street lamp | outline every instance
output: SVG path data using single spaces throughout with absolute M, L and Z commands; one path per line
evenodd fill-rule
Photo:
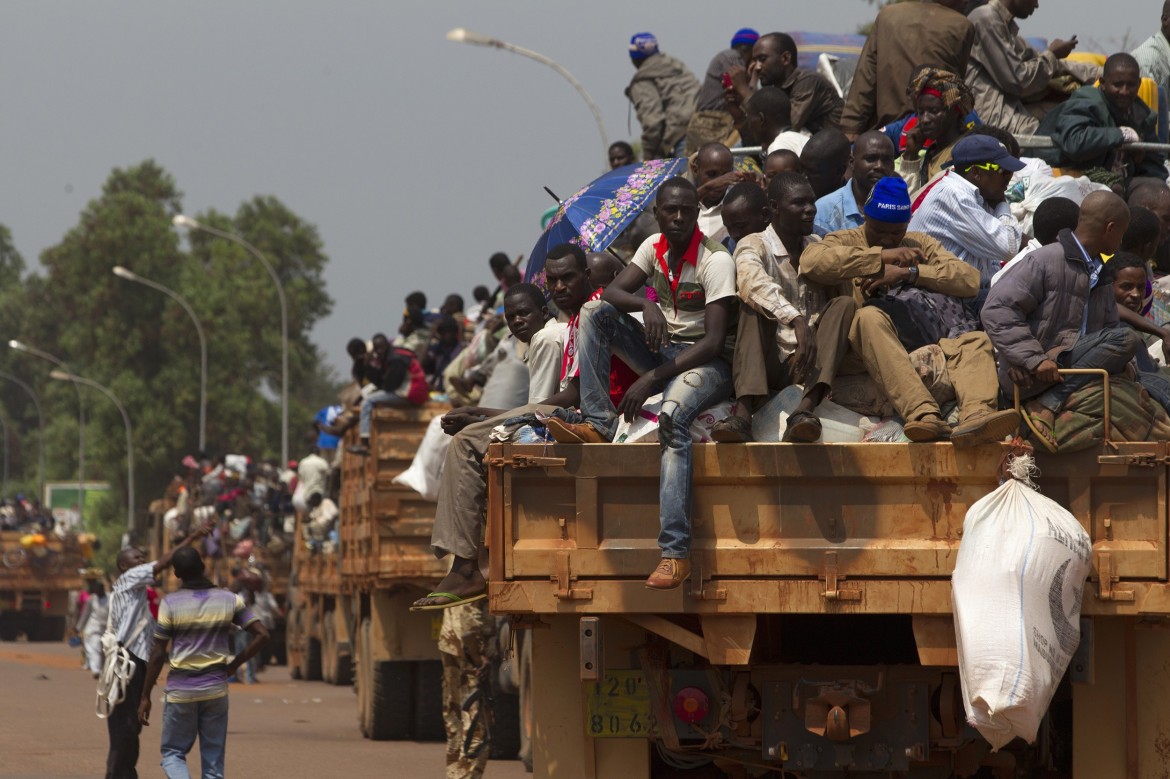
M 287 305 L 285 294 L 281 280 L 268 259 L 253 245 L 239 236 L 202 223 L 185 215 L 180 214 L 173 217 L 173 223 L 176 227 L 192 230 L 200 230 L 235 243 L 245 248 L 258 259 L 268 272 L 276 288 L 279 300 L 281 316 L 282 349 L 281 408 L 282 419 L 281 426 L 281 461 L 286 464 L 289 460 L 288 421 L 288 349 L 289 345 L 288 332 Z
M 608 152 L 609 142 L 600 110 L 591 96 L 581 83 L 564 67 L 545 55 L 513 44 L 462 28 L 455 28 L 446 33 L 446 39 L 453 42 L 492 47 L 511 52 L 537 61 L 553 69 L 568 81 L 585 101 L 593 115 L 602 139 L 605 169 L 609 168 Z
M 138 283 L 161 292 L 174 300 L 184 309 L 194 325 L 199 339 L 201 352 L 200 411 L 199 418 L 198 447 L 199 452 L 206 452 L 206 438 L 207 374 L 207 346 L 204 332 L 200 322 L 189 303 L 175 291 L 161 284 L 136 274 L 122 266 L 115 266 L 111 271 L 120 278 Z
M 6 372 L 0 371 L 0 379 L 8 381 L 21 387 L 32 400 L 38 416 L 39 442 L 38 446 L 39 456 L 38 474 L 39 488 L 39 501 L 45 501 L 44 488 L 45 458 L 44 433 L 44 417 L 39 398 L 29 385 L 17 377 Z
M 78 512 L 79 524 L 84 527 L 85 498 L 84 481 L 84 435 L 85 419 L 82 393 L 78 384 L 74 381 L 74 387 L 77 393 L 78 401 L 79 428 L 78 443 Z M 52 363 L 68 373 L 69 369 L 68 365 L 58 358 L 48 353 L 14 339 L 7 342 L 10 348 L 36 356 Z M 42 480 L 43 478 L 43 447 L 42 449 Z M 43 446 L 43 417 L 42 419 L 42 448 Z M 38 413 L 40 413 L 40 408 L 38 403 Z
M 94 381 L 71 373 L 64 370 L 54 370 L 50 372 L 50 377 L 56 380 L 73 382 L 74 386 L 85 385 L 98 390 L 106 396 L 118 409 L 122 417 L 126 432 L 128 477 L 127 486 L 128 515 L 127 530 L 132 533 L 135 529 L 135 519 L 134 515 L 135 503 L 134 470 L 134 460 L 131 423 L 127 412 L 117 397 L 109 389 Z

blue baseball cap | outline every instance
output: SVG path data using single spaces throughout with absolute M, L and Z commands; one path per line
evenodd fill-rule
M 1015 172 L 1024 168 L 1026 164 L 1011 154 L 1005 145 L 992 136 L 977 134 L 969 134 L 960 139 L 953 147 L 952 158 L 956 168 L 964 168 L 973 164 L 988 163 L 993 163 L 1010 172 Z

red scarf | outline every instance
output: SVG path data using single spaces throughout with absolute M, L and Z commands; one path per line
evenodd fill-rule
M 682 273 L 682 267 L 680 266 L 678 276 L 673 275 L 666 259 L 666 255 L 669 249 L 669 243 L 664 233 L 655 244 L 655 255 L 660 267 L 670 286 L 674 307 L 677 315 L 677 291 Z M 700 229 L 696 226 L 687 249 L 682 256 L 683 264 L 688 263 L 697 269 L 699 248 L 704 236 Z

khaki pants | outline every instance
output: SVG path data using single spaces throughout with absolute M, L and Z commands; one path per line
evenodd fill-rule
M 746 305 L 741 305 L 735 352 L 732 367 L 736 398 L 747 402 L 755 408 L 772 394 L 781 390 L 793 383 L 789 360 L 781 361 L 776 337 L 777 323 Z M 820 315 L 815 328 L 817 359 L 806 380 L 805 395 L 820 384 L 830 389 L 849 351 L 849 335 L 857 307 L 851 298 L 839 297 L 831 300 Z
M 488 448 L 491 431 L 498 425 L 510 418 L 538 411 L 548 414 L 555 410 L 556 406 L 529 404 L 468 426 L 455 436 L 446 453 L 441 478 L 432 535 L 432 546 L 437 557 L 442 557 L 449 553 L 465 559 L 477 560 L 482 543 L 484 516 L 486 505 L 486 481 L 482 461 Z
M 857 309 L 849 335 L 850 354 L 842 368 L 842 373 L 857 373 L 859 367 L 868 372 L 890 400 L 897 413 L 906 421 L 915 421 L 931 414 L 942 413 L 911 363 L 907 351 L 898 338 L 894 323 L 885 312 L 874 306 L 864 306 Z M 941 339 L 938 343 L 945 356 L 947 368 L 958 402 L 960 423 L 998 409 L 998 382 L 990 341 L 985 333 L 974 331 L 953 339 Z

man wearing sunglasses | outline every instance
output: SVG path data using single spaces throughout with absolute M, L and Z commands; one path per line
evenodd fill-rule
M 971 133 L 957 142 L 953 150 L 954 167 L 930 187 L 911 220 L 908 230 L 926 233 L 936 239 L 945 249 L 980 271 L 980 292 L 974 303 L 974 314 L 980 310 L 995 273 L 1021 249 L 1024 235 L 1005 198 L 1006 189 L 1013 173 L 1025 165 L 994 137 Z

